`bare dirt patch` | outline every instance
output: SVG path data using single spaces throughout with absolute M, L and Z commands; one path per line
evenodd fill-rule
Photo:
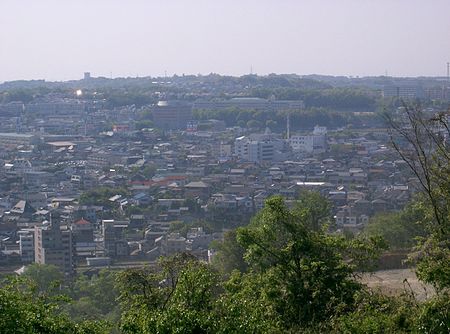
M 409 294 L 413 293 L 418 300 L 424 300 L 431 297 L 435 294 L 433 287 L 425 284 L 419 281 L 413 269 L 396 269 L 392 270 L 383 270 L 368 274 L 364 274 L 361 279 L 363 283 L 368 285 L 371 289 L 377 290 L 388 295 L 398 295 L 405 292 Z

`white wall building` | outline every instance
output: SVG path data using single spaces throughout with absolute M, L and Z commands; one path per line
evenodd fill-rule
M 318 153 L 325 152 L 327 147 L 327 127 L 322 127 L 316 126 L 313 131 L 313 135 L 296 135 L 292 136 L 288 139 L 290 147 L 295 151 L 309 153 Z
M 30 263 L 34 262 L 35 257 L 34 246 L 34 229 L 22 229 L 18 231 L 19 239 L 19 246 L 21 258 L 24 263 Z
M 272 134 L 268 131 L 263 134 L 253 134 L 249 136 L 244 136 L 236 138 L 234 152 L 237 157 L 242 160 L 252 162 L 259 162 L 257 163 L 275 161 L 282 157 L 282 152 L 285 146 L 285 141 Z

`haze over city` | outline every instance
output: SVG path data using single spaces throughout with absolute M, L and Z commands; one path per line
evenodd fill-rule
M 450 21 L 448 17 L 450 2 L 445 0 L 425 1 L 388 0 L 372 1 L 345 0 L 341 1 L 276 1 L 272 0 L 254 1 L 147 1 L 83 0 L 70 2 L 53 0 L 27 1 L 3 0 L 0 4 L 0 82 L 21 79 L 67 80 L 80 78 L 84 71 L 90 71 L 94 76 L 123 77 L 171 75 L 217 73 L 230 75 L 282 73 L 344 75 L 353 76 L 445 76 L 446 62 L 450 61 Z
M 0 0 L 0 333 L 84 334 L 197 333 L 310 333 L 417 333 L 450 334 L 450 0 L 74 0 Z

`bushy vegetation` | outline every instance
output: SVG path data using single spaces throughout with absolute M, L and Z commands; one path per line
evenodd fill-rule
M 425 215 L 424 207 L 420 201 L 417 201 L 410 204 L 401 211 L 399 212 L 382 213 L 371 218 L 369 224 L 364 228 L 364 233 L 368 235 L 380 235 L 387 242 L 391 250 L 405 249 L 409 249 L 418 244 L 418 238 L 426 236 L 426 228 L 424 223 Z
M 80 204 L 98 205 L 108 207 L 110 208 L 114 206 L 113 202 L 109 201 L 109 198 L 114 197 L 112 196 L 119 195 L 126 196 L 128 193 L 127 189 L 124 188 L 100 187 L 85 192 L 81 195 L 79 200 Z
M 104 322 L 100 321 L 93 321 L 85 320 L 77 322 L 73 321 L 63 310 L 62 306 L 67 302 L 67 298 L 60 296 L 50 296 L 45 293 L 39 292 L 35 285 L 34 281 L 23 279 L 11 279 L 3 283 L 0 292 L 0 332 L 7 334 L 23 333 L 38 334 L 44 333 L 55 334 L 60 334 L 64 333 L 73 334 L 95 334 L 108 333 L 109 326 Z
M 377 113 L 361 114 L 356 115 L 352 112 L 344 112 L 326 109 L 319 107 L 314 107 L 302 110 L 295 110 L 290 113 L 291 123 L 292 130 L 300 130 L 311 129 L 316 125 L 327 126 L 332 128 L 348 126 L 361 127 L 370 125 L 374 126 L 378 126 L 382 124 L 380 117 Z M 257 129 L 264 129 L 266 126 L 275 131 L 281 131 L 285 130 L 287 113 L 283 111 L 278 112 L 233 108 L 221 110 L 194 110 L 193 115 L 195 119 L 201 120 L 214 119 L 223 120 L 227 126 L 236 126 L 247 127 Z

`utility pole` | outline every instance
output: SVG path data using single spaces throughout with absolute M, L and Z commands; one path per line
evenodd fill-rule
M 290 112 L 288 112 L 287 115 L 287 140 L 291 139 L 290 138 Z

